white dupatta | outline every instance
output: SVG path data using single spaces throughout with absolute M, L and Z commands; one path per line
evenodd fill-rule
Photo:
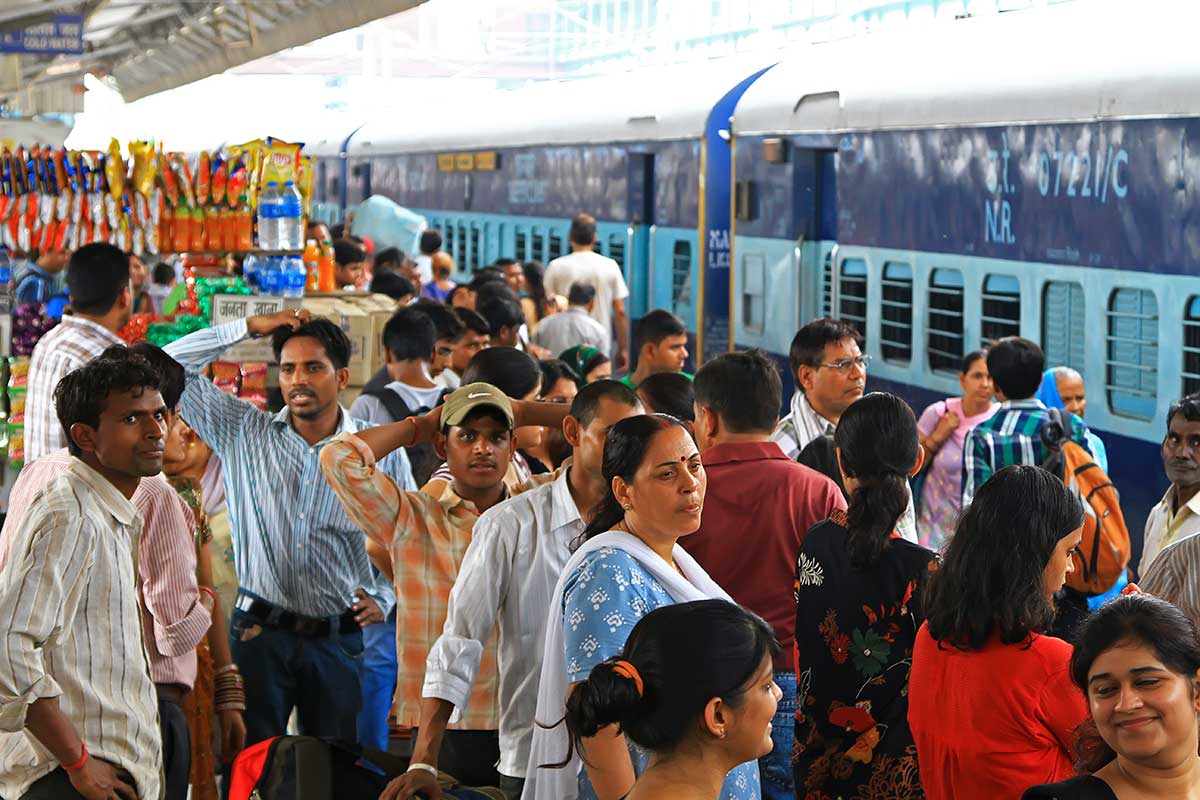
M 733 600 L 681 546 L 675 544 L 673 557 L 680 571 L 674 568 L 639 539 L 629 533 L 613 530 L 594 537 L 583 544 L 565 565 L 553 592 L 546 628 L 546 637 L 530 755 L 523 795 L 524 800 L 575 800 L 578 793 L 577 777 L 581 762 L 577 752 L 565 767 L 558 769 L 541 767 L 560 762 L 567 754 L 569 740 L 565 724 L 558 724 L 564 717 L 568 686 L 563 625 L 563 604 L 565 584 L 587 555 L 605 547 L 621 550 L 634 557 L 677 603 L 709 599 Z

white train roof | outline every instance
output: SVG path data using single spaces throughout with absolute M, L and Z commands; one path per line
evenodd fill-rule
M 740 81 L 773 62 L 760 56 L 721 59 L 679 67 L 635 71 L 596 78 L 538 83 L 520 89 L 492 91 L 474 100 L 459 98 L 441 104 L 434 114 L 368 122 L 350 139 L 349 157 L 408 152 L 422 152 L 561 144 L 600 144 L 629 141 L 662 141 L 700 136 L 713 105 Z
M 1021 122 L 1068 121 L 1200 114 L 1200 60 L 1193 44 L 1200 17 L 1200 3 L 1141 0 L 1137 4 L 1079 1 L 1044 8 L 910 26 L 896 31 L 807 46 L 790 55 L 748 88 L 736 107 L 734 129 L 738 135 L 985 125 Z

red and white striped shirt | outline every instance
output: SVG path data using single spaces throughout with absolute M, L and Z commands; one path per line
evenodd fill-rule
M 195 516 L 161 474 L 142 479 L 131 500 L 145 521 L 137 551 L 138 592 L 142 612 L 142 624 L 152 679 L 157 684 L 179 684 L 191 690 L 197 674 L 196 648 L 211 626 L 211 614 L 200 604 L 196 573 Z M 0 540 L 0 566 L 6 558 L 8 532 L 15 529 L 37 491 L 67 469 L 73 459 L 64 447 L 24 466 L 10 494 L 10 508 Z

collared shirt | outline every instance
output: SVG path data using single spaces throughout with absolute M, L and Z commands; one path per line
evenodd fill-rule
M 367 536 L 391 552 L 396 600 L 396 628 L 398 668 L 394 706 L 397 724 L 416 727 L 420 722 L 421 688 L 427 654 L 437 638 L 446 619 L 447 602 L 480 514 L 474 505 L 456 494 L 451 482 L 437 495 L 401 490 L 392 478 L 376 469 L 376 462 L 370 447 L 357 437 L 342 433 L 321 450 L 321 470 L 350 517 Z M 496 647 L 494 643 L 484 651 L 480 677 L 455 728 L 470 730 L 495 730 L 498 724 Z
M 773 626 L 782 649 L 776 661 L 776 671 L 792 671 L 796 608 L 794 594 L 795 568 L 804 538 L 810 528 L 847 504 L 836 484 L 825 475 L 789 459 L 774 441 L 722 443 L 703 451 L 702 460 L 708 479 L 701 525 L 696 532 L 678 541 L 735 601 L 757 613 Z
M 197 675 L 196 648 L 205 636 L 211 624 L 211 615 L 200 603 L 196 575 L 195 517 L 161 474 L 141 479 L 131 501 L 144 521 L 138 548 L 136 565 L 138 594 L 143 612 L 142 619 L 151 675 L 155 683 L 181 685 L 191 690 Z M 5 533 L 16 526 L 27 512 L 37 492 L 66 471 L 75 460 L 64 447 L 27 465 L 21 471 L 11 492 L 8 516 L 14 522 L 5 524 Z
M 36 346 L 30 360 L 25 416 L 25 459 L 27 463 L 66 445 L 64 433 L 57 417 L 53 394 L 58 383 L 65 375 L 98 356 L 110 346 L 125 344 L 114 333 L 96 323 L 77 316 L 64 316 L 59 324 L 43 336 Z
M 549 350 L 555 359 L 564 351 L 576 345 L 588 345 L 596 348 L 603 353 L 611 352 L 611 335 L 602 325 L 590 316 L 586 308 L 582 306 L 571 306 L 566 311 L 547 317 L 541 321 L 534 337 L 535 343 Z
M 187 370 L 187 383 L 180 405 L 182 416 L 221 459 L 238 577 L 241 588 L 287 610 L 317 618 L 343 614 L 355 600 L 352 592 L 363 587 L 387 615 L 395 602 L 390 581 L 372 570 L 361 532 L 350 520 L 320 471 L 319 450 L 333 435 L 312 446 L 292 428 L 287 407 L 274 416 L 218 389 L 200 374 L 201 368 L 247 335 L 245 319 L 191 333 L 164 348 Z M 406 454 L 399 450 L 382 461 L 379 467 L 405 488 L 415 488 Z M 338 432 L 354 432 L 366 426 L 341 409 Z
M 549 612 L 555 584 L 571 554 L 570 544 L 584 531 L 584 523 L 570 491 L 568 469 L 561 470 L 554 481 L 534 488 L 488 510 L 480 517 L 451 592 L 444 629 L 427 657 L 422 695 L 454 703 L 451 720 L 457 719 L 482 671 L 481 663 L 498 621 L 500 674 L 499 773 L 517 779 L 526 775 L 545 640 L 545 622 Z
M 1149 567 L 1159 554 L 1174 543 L 1200 532 L 1200 493 L 1194 494 L 1189 501 L 1177 510 L 1175 508 L 1175 488 L 1173 484 L 1168 489 L 1161 501 L 1150 510 L 1144 530 L 1144 542 L 1139 571 L 1142 575 L 1147 574 Z
M 1048 455 L 1040 435 L 1041 425 L 1049 418 L 1045 405 L 1037 398 L 1003 401 L 994 415 L 979 424 L 967 434 L 963 449 L 963 469 L 962 504 L 964 508 L 970 503 L 978 488 L 998 470 L 1010 465 L 1040 465 Z M 1077 415 L 1072 415 L 1072 440 L 1089 452 L 1086 424 Z
M 797 389 L 793 394 L 790 406 L 790 413 L 780 420 L 770 438 L 772 442 L 777 443 L 785 455 L 792 460 L 797 460 L 808 445 L 819 436 L 833 437 L 837 426 L 819 414 L 808 401 L 804 392 Z M 907 507 L 896 526 L 896 532 L 904 539 L 915 543 L 919 540 L 916 525 L 916 515 L 910 487 Z M 837 484 L 841 487 L 840 476 L 829 475 Z
M 1149 563 L 1144 555 L 1140 570 L 1141 578 L 1138 582 L 1143 592 L 1174 604 L 1196 624 L 1200 625 L 1200 556 L 1200 538 L 1194 533 L 1182 534 L 1180 538 L 1161 549 Z
M 70 721 L 94 757 L 111 762 L 132 774 L 140 800 L 159 800 L 162 747 L 157 716 L 157 700 L 142 640 L 131 552 L 143 523 L 137 510 L 106 478 L 74 458 L 68 468 L 34 495 L 28 511 L 10 534 L 10 554 L 0 570 L 0 796 L 19 799 L 31 785 L 60 764 L 25 728 L 28 708 L 37 699 L 57 697 L 60 710 Z

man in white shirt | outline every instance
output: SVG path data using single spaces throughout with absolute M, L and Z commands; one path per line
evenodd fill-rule
M 619 372 L 629 367 L 628 323 L 625 306 L 629 291 L 620 267 L 615 260 L 593 252 L 596 236 L 596 222 L 589 214 L 579 214 L 572 222 L 569 235 L 572 252 L 550 262 L 545 272 L 544 285 L 547 293 L 567 296 L 573 283 L 589 284 L 596 289 L 596 299 L 590 314 L 607 331 L 615 331 L 617 346 L 615 369 Z
M 1168 547 L 1200 532 L 1200 394 L 1192 394 L 1173 404 L 1168 411 L 1168 428 L 1161 447 L 1161 454 L 1165 471 L 1171 482 L 1163 498 L 1149 513 L 1144 531 L 1143 551 L 1138 571 L 1144 578 L 1150 574 L 1150 567 Z M 1165 595 L 1156 595 L 1168 599 L 1175 600 Z
M 555 584 L 571 553 L 571 542 L 582 533 L 590 513 L 607 491 L 601 470 L 604 442 L 610 426 L 643 412 L 635 394 L 617 381 L 592 382 L 579 391 L 563 424 L 564 435 L 573 448 L 573 462 L 552 482 L 523 493 L 486 511 L 478 521 L 451 593 L 445 625 L 427 660 L 419 728 L 408 773 L 391 783 L 380 800 L 434 795 L 438 758 L 447 724 L 457 720 L 469 697 L 488 638 L 499 624 L 500 786 L 511 799 L 521 795 L 530 747 L 545 634 L 544 626 Z
M 432 229 L 428 229 L 421 233 L 419 244 L 419 253 L 415 261 L 417 274 L 422 285 L 427 285 L 433 282 L 434 278 L 432 266 L 432 258 L 442 247 L 443 239 L 439 231 Z
M 608 330 L 590 316 L 595 303 L 596 291 L 590 284 L 573 283 L 568 294 L 568 309 L 564 312 L 551 315 L 542 320 L 534 337 L 535 343 L 551 352 L 554 359 L 571 347 L 579 345 L 591 346 L 606 354 L 611 351 L 611 336 Z
M 158 702 L 143 642 L 132 553 L 144 522 L 131 500 L 141 479 L 161 472 L 165 442 L 167 409 L 158 390 L 159 374 L 141 357 L 125 352 L 95 359 L 61 379 L 53 398 L 72 458 L 65 471 L 40 489 L 14 530 L 6 536 L 0 575 L 0 729 L 0 797 L 39 799 L 114 797 L 159 800 L 162 785 L 162 749 L 157 714 Z

